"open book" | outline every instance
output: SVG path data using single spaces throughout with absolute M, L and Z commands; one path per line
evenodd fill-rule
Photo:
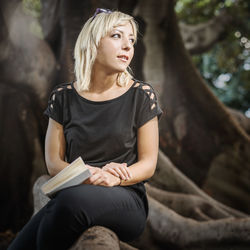
M 89 170 L 85 165 L 81 157 L 78 157 L 77 159 L 72 162 L 72 163 L 62 170 L 56 175 L 43 184 L 41 188 L 42 192 L 49 197 L 52 197 L 55 193 L 64 188 L 80 184 L 85 180 L 91 176 L 91 174 Z

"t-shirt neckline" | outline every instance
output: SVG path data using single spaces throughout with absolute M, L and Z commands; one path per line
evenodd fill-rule
M 108 100 L 100 101 L 96 101 L 90 100 L 86 98 L 79 94 L 75 88 L 73 83 L 75 82 L 73 80 L 70 84 L 73 90 L 78 97 L 82 100 L 89 103 L 94 104 L 103 104 L 113 102 L 121 98 L 130 92 L 130 91 L 134 86 L 137 82 L 137 80 L 133 78 L 132 80 L 134 81 L 132 85 L 130 86 L 128 90 L 119 96 L 116 97 Z

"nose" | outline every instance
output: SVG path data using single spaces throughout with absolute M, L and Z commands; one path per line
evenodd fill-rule
M 130 42 L 130 38 L 124 38 L 123 41 L 122 48 L 127 51 L 129 51 L 132 47 L 132 43 Z

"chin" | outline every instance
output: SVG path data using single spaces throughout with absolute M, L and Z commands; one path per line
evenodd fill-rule
M 121 67 L 117 68 L 118 73 L 122 73 L 126 70 L 128 66 L 123 66 L 125 67 Z
M 112 72 L 118 74 L 118 73 L 122 73 L 127 69 L 128 65 L 127 64 L 123 65 L 125 64 L 121 65 L 117 64 L 119 65 L 115 64 L 117 65 L 112 65 L 110 68 Z

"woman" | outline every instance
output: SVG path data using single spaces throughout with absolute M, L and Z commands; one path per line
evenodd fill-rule
M 51 176 L 54 176 L 80 155 L 93 175 L 82 184 L 62 190 L 43 208 L 29 221 L 8 249 L 68 249 L 87 228 L 96 225 L 107 227 L 114 231 L 122 241 L 128 241 L 133 240 L 141 234 L 145 226 L 148 210 L 144 182 L 153 175 L 156 166 L 158 151 L 158 119 L 162 112 L 158 105 L 155 93 L 150 85 L 133 79 L 128 70 L 129 65 L 134 53 L 134 46 L 137 36 L 137 27 L 134 19 L 130 16 L 117 11 L 112 12 L 104 9 L 97 9 L 96 14 L 87 21 L 78 37 L 75 48 L 75 69 L 76 81 L 56 87 L 52 93 L 45 114 L 49 116 L 49 121 L 45 144 L 45 157 L 48 170 Z

